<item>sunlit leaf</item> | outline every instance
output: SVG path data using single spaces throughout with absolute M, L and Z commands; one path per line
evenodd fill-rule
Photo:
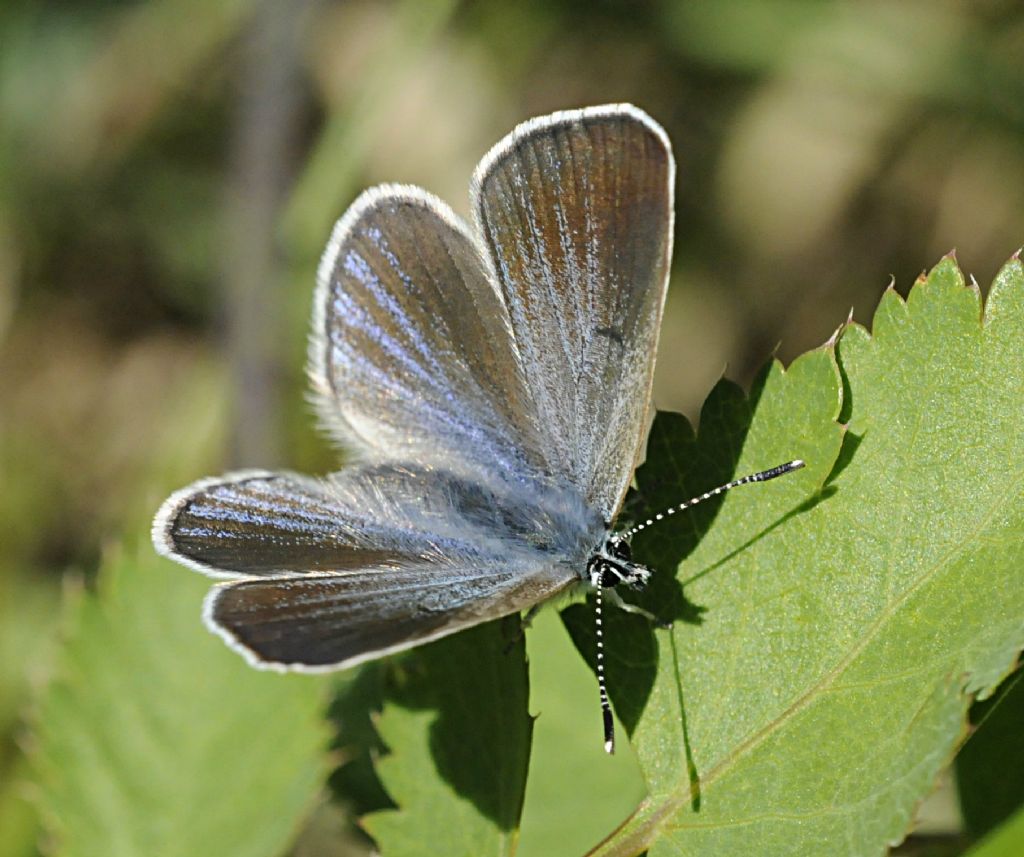
M 377 727 L 390 752 L 377 765 L 381 779 L 399 808 L 369 815 L 364 824 L 388 857 L 429 853 L 451 855 L 510 854 L 515 853 L 531 743 L 532 722 L 527 713 L 528 680 L 523 638 L 518 635 L 518 617 L 511 616 L 426 645 L 391 664 L 384 693 L 387 701 Z
M 629 742 L 622 740 L 614 756 L 608 756 L 603 749 L 602 720 L 596 681 L 572 645 L 554 609 L 542 611 L 526 635 L 530 667 L 530 711 L 535 717 L 532 754 L 524 808 L 519 854 L 524 855 L 581 854 L 631 813 L 644 794 L 643 782 Z
M 965 734 L 965 716 L 972 694 L 988 695 L 1012 666 L 1024 639 L 1024 597 L 1019 562 L 1024 542 L 1021 466 L 1024 461 L 1024 270 L 1016 258 L 998 276 L 983 316 L 979 290 L 967 286 L 951 257 L 915 285 L 906 302 L 890 289 L 875 314 L 872 332 L 854 324 L 842 334 L 838 356 L 843 375 L 845 437 L 837 425 L 840 382 L 829 348 L 800 357 L 786 372 L 773 364 L 752 404 L 721 388 L 709 402 L 697 441 L 681 421 L 663 417 L 656 425 L 640 488 L 658 496 L 654 481 L 681 478 L 693 494 L 731 473 L 751 471 L 794 456 L 808 460 L 807 470 L 767 485 L 731 492 L 721 504 L 655 530 L 637 548 L 656 569 L 678 567 L 688 603 L 665 574 L 648 596 L 647 605 L 676 621 L 673 630 L 652 632 L 628 615 L 607 626 L 611 678 L 620 717 L 631 726 L 650 794 L 631 819 L 597 850 L 602 854 L 798 854 L 879 854 L 908 831 L 916 804 L 928 793 Z

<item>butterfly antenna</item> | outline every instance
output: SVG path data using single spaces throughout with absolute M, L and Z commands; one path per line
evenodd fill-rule
M 711 498 L 737 487 L 750 483 L 764 482 L 804 467 L 806 462 L 798 459 L 780 465 L 767 470 L 748 475 L 725 484 L 705 493 L 665 510 L 621 533 L 618 538 L 624 540 L 628 539 L 657 522 L 678 512 L 692 507 Z M 598 633 L 599 657 L 598 663 L 600 667 L 600 627 Z
M 607 691 L 604 667 L 604 657 L 602 619 L 602 594 L 601 589 L 599 585 L 596 590 L 596 670 L 603 718 L 604 738 L 604 747 L 607 753 L 614 754 L 614 723 Z

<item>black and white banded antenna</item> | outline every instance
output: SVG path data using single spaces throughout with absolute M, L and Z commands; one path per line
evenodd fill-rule
M 595 625 L 596 631 L 596 671 L 602 711 L 604 739 L 604 749 L 609 754 L 614 754 L 614 723 L 606 683 L 604 663 L 602 616 L 602 588 L 598 586 L 595 593 L 596 603 Z
M 735 488 L 746 484 L 764 482 L 803 468 L 805 464 L 804 460 L 796 459 L 769 469 L 745 476 L 727 483 L 698 496 L 659 512 L 641 523 L 636 524 L 627 530 L 615 536 L 620 540 L 627 540 L 643 530 L 668 517 Z
M 796 459 L 766 470 L 744 476 L 664 510 L 622 532 L 611 535 L 601 553 L 592 558 L 591 563 L 596 565 L 591 579 L 595 586 L 596 672 L 603 718 L 604 746 L 607 753 L 614 754 L 614 722 L 606 683 L 603 636 L 603 593 L 607 588 L 608 600 L 629 612 L 641 614 L 657 625 L 663 625 L 657 617 L 642 608 L 622 600 L 612 586 L 620 582 L 640 588 L 647 580 L 651 570 L 632 562 L 628 540 L 641 531 L 673 515 L 742 485 L 767 481 L 805 467 L 805 461 Z M 604 583 L 607 572 L 618 579 L 607 585 Z

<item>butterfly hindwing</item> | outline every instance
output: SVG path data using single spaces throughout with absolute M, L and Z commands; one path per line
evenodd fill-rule
M 369 568 L 340 575 L 317 575 L 300 578 L 244 581 L 215 587 L 206 600 L 205 622 L 257 666 L 312 671 L 345 667 L 450 634 L 481 622 L 524 609 L 562 592 L 574 579 L 560 568 L 491 560 L 487 563 L 435 562 L 396 568 Z

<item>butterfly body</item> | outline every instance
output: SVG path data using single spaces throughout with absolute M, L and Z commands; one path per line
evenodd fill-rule
M 586 579 L 594 589 L 612 589 L 622 584 L 634 589 L 642 589 L 648 582 L 651 572 L 647 567 L 633 561 L 630 544 L 619 535 L 608 530 L 598 549 L 591 554 L 586 566 Z

